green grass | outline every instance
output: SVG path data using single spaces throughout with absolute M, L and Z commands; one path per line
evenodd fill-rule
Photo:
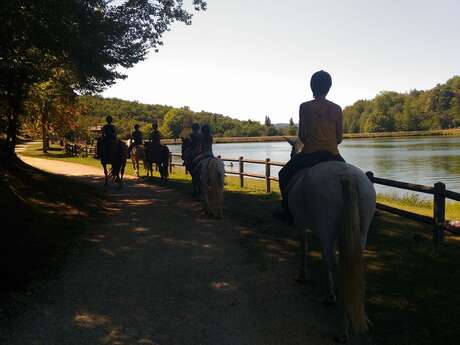
M 366 256 L 368 293 L 367 298 L 368 313 L 374 324 L 373 336 L 377 344 L 400 344 L 411 345 L 456 344 L 460 335 L 460 329 L 456 323 L 460 318 L 460 239 L 452 237 L 448 237 L 440 255 L 435 254 L 431 241 L 431 228 L 423 224 L 383 212 L 377 212 L 370 231 Z M 252 255 L 263 258 L 274 249 L 267 238 L 276 240 L 279 247 L 288 242 L 293 243 L 296 237 L 294 229 L 281 225 L 270 216 L 279 201 L 276 183 L 272 184 L 274 192 L 268 194 L 264 192 L 265 181 L 245 179 L 245 188 L 240 190 L 238 177 L 228 176 L 226 180 L 225 206 L 225 215 L 243 228 L 250 229 L 257 245 L 249 247 Z M 409 196 L 397 198 L 391 195 L 379 195 L 379 201 L 423 214 L 431 214 L 431 202 Z M 161 181 L 157 178 L 152 179 L 152 183 L 159 183 L 185 193 L 191 193 L 190 176 L 185 174 L 183 169 L 175 168 L 170 180 L 165 182 Z M 68 161 L 98 166 L 98 162 L 91 158 L 63 158 Z M 448 204 L 448 217 L 459 219 L 459 205 Z M 26 154 L 41 156 L 33 146 Z M 45 158 L 61 159 L 55 151 Z M 269 269 L 267 261 L 261 263 L 261 269 Z M 314 267 L 318 267 L 318 261 L 314 260 Z M 314 242 L 313 247 L 318 249 L 318 243 Z
M 455 129 L 436 130 L 420 131 L 408 131 L 390 132 L 368 133 L 345 133 L 344 136 L 345 139 L 370 138 L 398 137 L 407 137 L 430 136 L 460 136 L 460 129 Z

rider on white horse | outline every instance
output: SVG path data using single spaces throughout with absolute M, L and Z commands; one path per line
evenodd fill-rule
M 311 78 L 310 84 L 314 99 L 300 105 L 299 116 L 299 137 L 304 145 L 301 152 L 293 156 L 289 162 L 279 171 L 279 183 L 282 199 L 282 208 L 275 211 L 274 216 L 287 223 L 292 225 L 293 219 L 288 206 L 288 200 L 286 191 L 289 183 L 296 173 L 305 168 L 327 161 L 345 161 L 339 154 L 338 145 L 342 142 L 343 118 L 342 110 L 340 106 L 326 99 L 328 93 L 332 84 L 332 80 L 330 74 L 322 70 L 313 74 Z
M 214 157 L 212 149 L 213 139 L 209 125 L 205 125 L 201 126 L 200 140 L 199 147 L 199 154 L 194 158 L 192 163 L 193 169 L 192 174 L 195 179 L 199 180 L 201 176 L 202 167 L 203 163 L 207 164 L 206 163 L 209 159 Z

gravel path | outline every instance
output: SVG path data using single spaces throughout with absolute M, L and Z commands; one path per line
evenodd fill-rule
M 50 285 L 45 295 L 41 296 L 25 311 L 10 322 L 11 326 L 1 331 L 0 343 L 21 345 L 106 344 L 172 344 L 195 345 L 218 344 L 224 345 L 251 344 L 331 344 L 334 309 L 325 309 L 320 303 L 304 294 L 305 288 L 291 282 L 296 266 L 291 244 L 255 235 L 257 229 L 242 225 L 231 219 L 209 220 L 200 216 L 199 205 L 188 196 L 160 186 L 152 185 L 132 178 L 127 181 L 123 190 L 107 189 L 111 205 L 111 214 L 89 229 L 85 249 L 72 252 L 67 260 L 66 268 Z M 34 166 L 54 173 L 75 176 L 88 182 L 101 184 L 101 170 L 78 164 L 23 157 L 24 161 Z

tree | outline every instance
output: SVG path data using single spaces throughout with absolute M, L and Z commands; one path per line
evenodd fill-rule
M 163 123 L 160 129 L 161 132 L 164 137 L 174 138 L 178 138 L 182 132 L 184 128 L 190 128 L 193 121 L 192 115 L 191 111 L 183 108 L 181 109 L 172 109 L 166 113 L 164 118 Z
M 266 127 L 271 127 L 272 125 L 271 120 L 269 116 L 265 116 L 265 120 L 264 123 Z
M 439 84 L 427 91 L 412 90 L 408 93 L 382 92 L 373 99 L 369 101 L 358 101 L 344 109 L 344 128 L 346 132 L 381 131 L 401 131 L 426 130 L 444 128 L 449 128 L 460 125 L 460 109 L 459 105 L 460 95 L 460 77 L 457 76 L 450 79 L 444 84 Z
M 112 84 L 118 79 L 127 77 L 120 70 L 132 67 L 144 59 L 150 48 L 156 49 L 163 44 L 161 40 L 163 33 L 168 30 L 174 21 L 180 21 L 190 25 L 192 14 L 186 10 L 182 0 L 129 0 L 117 3 L 105 0 L 43 0 L 39 2 L 30 0 L 8 0 L 3 2 L 0 17 L 2 23 L 0 53 L 0 96 L 5 103 L 8 123 L 7 138 L 5 149 L 11 155 L 14 151 L 19 115 L 22 111 L 26 95 L 35 83 L 44 82 L 49 79 L 52 68 L 63 68 L 73 73 L 76 78 L 74 89 L 83 92 L 99 91 Z M 194 10 L 206 10 L 206 2 L 202 0 L 193 0 Z
M 292 117 L 291 117 L 289 121 L 288 132 L 289 135 L 297 135 L 298 131 L 298 127 L 295 124 Z
M 62 69 L 54 69 L 51 77 L 48 81 L 37 83 L 31 86 L 25 102 L 24 112 L 27 116 L 26 121 L 34 127 L 40 129 L 43 145 L 43 152 L 46 153 L 49 147 L 49 129 L 58 134 L 62 137 L 65 132 L 74 128 L 75 117 L 77 113 L 76 108 L 76 94 L 72 87 L 74 80 L 70 73 Z M 33 126 L 36 122 L 40 126 Z

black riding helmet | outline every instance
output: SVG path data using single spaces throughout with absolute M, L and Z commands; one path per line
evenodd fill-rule
M 200 125 L 197 123 L 193 123 L 192 127 L 192 131 L 194 132 L 198 132 L 200 129 Z

